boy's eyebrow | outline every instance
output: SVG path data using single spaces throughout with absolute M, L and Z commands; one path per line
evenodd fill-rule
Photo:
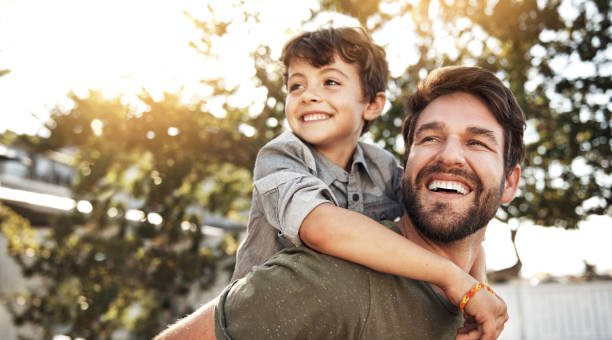
M 483 128 L 479 127 L 468 127 L 467 131 L 474 135 L 479 135 L 484 137 L 488 139 L 496 145 L 499 146 L 498 140 L 495 135 L 494 132 L 488 129 Z
M 303 74 L 298 72 L 294 73 L 292 73 L 288 76 L 287 81 L 297 76 L 303 76 Z
M 340 73 L 343 77 L 348 78 L 349 78 L 347 74 L 340 70 L 340 69 L 332 67 L 325 67 L 320 70 L 320 73 L 332 72 L 336 72 Z

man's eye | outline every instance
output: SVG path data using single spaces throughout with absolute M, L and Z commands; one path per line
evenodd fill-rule
M 331 79 L 326 79 L 328 80 L 325 80 L 324 84 L 327 86 L 332 86 L 341 85 L 340 83 L 335 80 Z
M 421 138 L 421 143 L 423 143 L 434 142 L 438 140 L 438 138 L 434 136 L 428 136 Z
M 476 140 L 470 140 L 468 143 L 468 145 L 472 146 L 483 147 L 489 149 L 488 145 L 480 141 Z

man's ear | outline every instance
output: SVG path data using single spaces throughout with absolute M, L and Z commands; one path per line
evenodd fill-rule
M 506 177 L 504 183 L 504 187 L 501 200 L 503 204 L 509 203 L 515 196 L 517 191 L 520 178 L 521 170 L 520 165 L 516 165 L 510 172 Z
M 373 120 L 379 117 L 381 114 L 386 102 L 386 96 L 384 92 L 378 92 L 375 97 L 373 101 L 372 101 L 367 105 L 365 110 L 363 114 L 363 120 Z

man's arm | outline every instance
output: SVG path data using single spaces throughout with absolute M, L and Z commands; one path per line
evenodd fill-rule
M 218 301 L 217 297 L 203 306 L 199 308 L 193 313 L 177 322 L 155 337 L 154 340 L 216 340 L 214 330 L 214 308 Z

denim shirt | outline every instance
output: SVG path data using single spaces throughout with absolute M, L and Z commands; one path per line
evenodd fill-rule
M 305 217 L 317 206 L 323 203 L 328 203 L 360 213 L 378 221 L 393 220 L 402 214 L 400 183 L 402 172 L 395 159 L 390 153 L 374 145 L 359 142 L 355 148 L 349 173 L 339 167 L 291 132 L 287 131 L 266 144 L 259 152 L 255 163 L 253 196 L 247 229 L 247 236 L 239 247 L 233 279 L 243 277 L 253 266 L 261 264 L 268 258 L 282 249 L 302 245 L 299 235 L 299 229 Z

